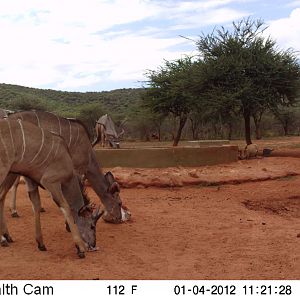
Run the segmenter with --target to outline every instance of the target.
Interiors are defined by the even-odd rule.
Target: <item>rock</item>
[[[197,172],[197,170],[190,170],[192,171],[188,172],[188,175],[193,178],[199,178],[199,176]]]

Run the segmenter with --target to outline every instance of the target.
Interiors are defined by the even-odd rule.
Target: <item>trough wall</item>
[[[193,167],[207,165],[213,165],[234,162],[238,160],[238,147],[234,145],[224,145],[222,146],[196,147],[185,147],[163,148],[150,148],[118,149],[96,149],[96,156],[102,167],[124,167],[147,168],[161,168],[181,166],[186,167]]]

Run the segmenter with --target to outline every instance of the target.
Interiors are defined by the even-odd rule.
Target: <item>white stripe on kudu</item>
[[[35,112],[37,111],[34,111],[35,117],[36,115],[37,123],[38,127],[42,127],[40,125],[40,121],[37,113]]]
[[[77,143],[79,136],[79,128],[78,124],[76,124],[77,126],[76,125],[77,129],[77,134],[76,139],[74,144],[74,148],[77,144]]]
[[[37,157],[41,151],[43,147],[44,143],[44,132],[43,128],[39,128],[41,129],[42,136],[42,140],[41,145],[38,151],[31,161],[28,163],[32,163]]]
[[[23,127],[22,122],[19,118],[18,121],[18,122],[20,126],[22,134],[23,144],[23,149],[21,157],[21,161],[20,159],[21,162],[23,160],[26,148],[26,144],[24,131]]]
[[[8,126],[10,133],[11,140],[14,153],[13,154],[15,155],[16,150],[15,152],[15,147],[12,133],[9,119],[6,119],[7,123],[8,121]]]
[[[53,161],[54,161],[58,152],[60,145],[60,143],[57,143],[57,147],[55,153],[54,154]]]
[[[69,126],[69,140],[68,147],[70,147],[72,139],[72,133],[71,122],[68,118]]]
[[[61,137],[61,129],[60,118],[56,115],[55,115],[58,121],[59,125],[59,134]]]
[[[52,141],[51,148],[46,157],[39,165],[40,166],[42,166],[48,159],[50,155],[50,154],[52,151],[54,144],[54,140],[52,136]]]

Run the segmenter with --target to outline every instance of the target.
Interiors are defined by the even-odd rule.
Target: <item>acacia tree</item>
[[[159,113],[166,116],[170,114],[174,116],[178,121],[178,127],[173,142],[173,146],[177,146],[181,137],[182,131],[186,123],[187,119],[195,104],[195,95],[191,89],[191,79],[193,76],[193,62],[192,58],[188,56],[174,61],[165,61],[165,64],[156,71],[150,70],[146,75],[149,79],[148,83],[149,87],[144,94],[145,105],[149,107],[155,113]]]
[[[205,82],[206,90],[206,95],[211,98],[215,98],[221,107],[225,102],[230,112],[238,111],[244,117],[246,144],[252,144],[250,125],[251,116],[256,116],[258,112],[263,113],[267,107],[274,108],[280,105],[289,105],[295,102],[297,89],[297,81],[300,77],[300,69],[294,52],[290,50],[284,51],[277,51],[275,42],[269,37],[267,38],[263,37],[263,33],[266,28],[261,20],[253,21],[250,18],[241,20],[237,23],[233,22],[233,33],[227,30],[223,27],[206,36],[202,35],[196,43],[201,56],[209,72]]]
[[[273,113],[275,117],[279,122],[282,126],[285,137],[286,136],[290,134],[290,131],[297,120],[297,109],[294,108],[296,107],[276,107],[278,108],[272,110]]]

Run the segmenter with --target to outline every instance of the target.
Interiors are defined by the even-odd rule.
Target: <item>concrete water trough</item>
[[[96,156],[102,167],[120,167],[143,168],[160,168],[181,166],[186,167],[194,167],[206,165],[211,165],[234,162],[238,160],[238,146],[230,145],[223,145],[221,146],[212,146],[190,147],[177,147],[155,148],[132,148],[110,149],[106,148],[96,149]]]
[[[229,145],[230,143],[230,141],[228,140],[194,140],[190,141],[187,141],[187,145],[188,144],[195,146],[203,147],[212,146],[218,146]]]

